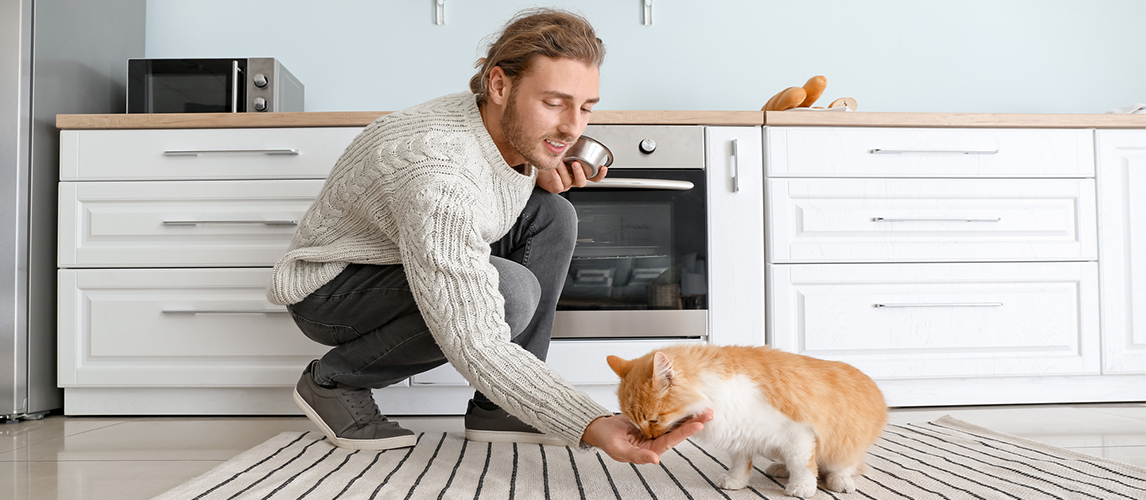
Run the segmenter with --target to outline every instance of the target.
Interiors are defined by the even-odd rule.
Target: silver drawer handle
[[[957,154],[978,155],[993,155],[998,153],[999,149],[991,150],[957,150],[935,149],[877,149],[870,150],[871,154],[896,154],[919,153]]]
[[[163,152],[164,156],[187,156],[210,155],[226,155],[249,154],[282,155],[300,155],[299,149],[234,149],[232,150],[167,150]]]
[[[290,312],[286,309],[163,309],[162,314],[252,314],[286,314]]]
[[[164,220],[162,225],[169,226],[182,226],[206,224],[262,224],[270,226],[278,226],[289,225],[298,226],[298,220]]]
[[[969,302],[967,303],[890,303],[884,304],[878,303],[873,305],[876,308],[904,308],[927,307],[1001,307],[1005,304],[1001,302]]]
[[[732,152],[731,157],[731,164],[732,170],[731,175],[733,183],[733,192],[735,193],[739,192],[739,181],[738,140],[734,138],[731,142],[731,148]]]
[[[686,191],[694,188],[694,184],[689,181],[654,179],[626,178],[607,178],[598,182],[592,183],[581,189],[614,188],[637,189],[668,190],[675,190]]]
[[[1000,222],[1002,218],[892,218],[876,217],[872,219],[875,222]]]

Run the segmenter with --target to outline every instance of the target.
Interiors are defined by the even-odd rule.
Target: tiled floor
[[[305,418],[217,418],[85,418],[53,416],[39,421],[0,424],[0,499],[134,500],[151,498],[201,473],[283,431],[316,430]],[[892,410],[892,423],[922,422],[948,415],[995,430],[1107,458],[1146,467],[1146,404],[1114,405],[1060,405]],[[410,430],[460,432],[463,426],[459,417],[397,418]]]

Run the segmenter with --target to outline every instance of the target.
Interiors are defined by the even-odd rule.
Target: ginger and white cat
[[[667,347],[630,361],[609,355],[609,365],[621,378],[618,394],[621,409],[650,439],[662,435],[692,416],[713,408],[715,416],[695,437],[708,447],[726,450],[733,458],[729,470],[716,484],[726,489],[741,489],[747,485],[754,456],[763,456],[775,462],[765,472],[774,477],[790,477],[784,492],[789,496],[808,497],[816,493],[818,475],[823,478],[826,489],[839,492],[854,492],[856,474],[861,474],[865,452],[881,433],[887,418],[885,400],[875,383],[866,375],[846,363],[822,360],[763,347],[697,345]]]

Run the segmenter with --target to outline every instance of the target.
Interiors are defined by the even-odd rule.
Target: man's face
[[[562,159],[566,151],[584,131],[593,105],[598,101],[599,75],[597,67],[570,59],[554,59],[538,55],[528,72],[513,82],[500,125],[502,135],[513,149],[528,163],[541,170],[552,170],[562,165]]]

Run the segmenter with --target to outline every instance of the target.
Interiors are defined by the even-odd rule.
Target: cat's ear
[[[607,361],[611,369],[619,376],[623,378],[630,371],[632,363],[628,360],[612,355],[608,355]]]
[[[654,386],[659,390],[667,390],[672,384],[674,373],[672,366],[672,362],[670,358],[662,352],[657,351],[654,355],[653,372],[653,378]]]

